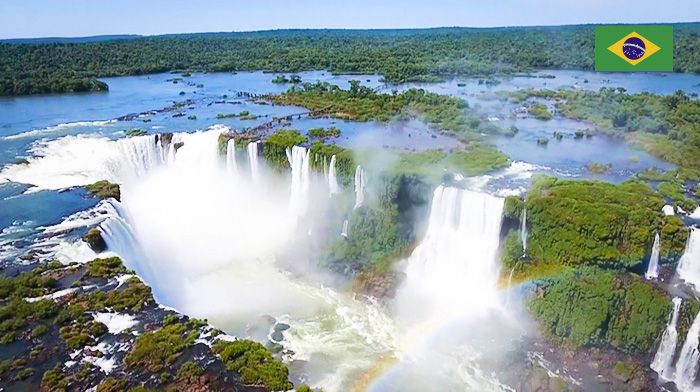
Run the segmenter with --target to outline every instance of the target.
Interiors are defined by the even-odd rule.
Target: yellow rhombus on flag
[[[660,50],[660,47],[655,44],[639,34],[635,32],[632,32],[618,41],[612,45],[608,47],[608,50],[627,62],[632,65],[635,65],[645,60]],[[635,37],[643,41],[645,46],[645,52],[643,56],[637,59],[633,60],[626,57],[623,52],[623,45],[625,41],[633,37]]]

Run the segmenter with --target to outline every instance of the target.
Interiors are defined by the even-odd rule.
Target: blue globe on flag
[[[622,49],[624,56],[631,60],[637,60],[644,56],[646,51],[646,47],[642,39],[635,37],[630,37],[622,44]]]

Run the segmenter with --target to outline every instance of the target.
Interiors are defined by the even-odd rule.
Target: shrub
[[[120,199],[120,186],[105,180],[102,180],[86,186],[87,190],[94,195],[99,197],[103,199],[113,198],[119,201]]]
[[[100,258],[90,261],[86,264],[87,266],[86,271],[83,278],[100,278],[107,279],[116,277],[120,275],[129,273],[130,272],[123,264],[119,257],[111,257],[102,259]]]
[[[532,104],[528,110],[529,114],[538,119],[547,121],[552,119],[553,117],[552,113],[548,109],[546,105],[540,103]]]
[[[192,345],[199,336],[199,331],[192,328],[192,324],[186,323],[179,323],[165,326],[155,331],[145,333],[137,338],[132,349],[124,360],[127,365],[142,367],[153,373],[160,372],[165,366],[174,363],[185,348]]]
[[[238,340],[231,342],[219,340],[214,344],[213,349],[221,358],[227,368],[239,373],[244,382],[257,385],[263,385],[272,390],[287,390],[292,388],[292,383],[288,381],[288,370],[286,366],[272,357],[269,351],[262,345],[256,342],[245,340]]]
[[[263,143],[263,154],[269,166],[274,169],[281,170],[289,168],[289,162],[286,154],[286,150],[295,146],[300,145],[306,142],[307,138],[299,133],[299,131],[290,129],[281,129],[270,135]]]

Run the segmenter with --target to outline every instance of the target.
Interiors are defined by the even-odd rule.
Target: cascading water
[[[510,271],[508,277],[506,289],[507,290],[506,301],[506,306],[510,305],[512,293],[511,294],[512,283],[515,267],[512,267]]]
[[[365,172],[359,164],[356,169],[354,180],[354,185],[355,189],[356,199],[354,207],[355,209],[359,207],[363,204],[365,196],[365,185],[366,187]]]
[[[694,287],[696,291],[700,289],[700,228],[692,228],[685,251],[680,260],[677,268],[677,272],[680,278]]]
[[[494,332],[492,319],[480,317],[492,309],[503,310],[497,299],[498,265],[495,256],[498,246],[502,200],[482,193],[439,187],[435,192],[428,233],[408,261],[407,278],[398,295],[398,324],[383,305],[333,291],[307,276],[293,276],[277,266],[276,257],[307,246],[298,239],[312,241],[298,232],[298,208],[289,208],[293,197],[307,205],[311,195],[322,204],[314,206],[314,212],[321,211],[328,200],[326,184],[316,190],[310,179],[308,151],[302,148],[289,149],[293,192],[285,192],[290,183],[264,170],[259,173],[267,187],[254,186],[249,176],[232,176],[222,165],[218,150],[218,131],[175,134],[169,144],[160,145],[151,137],[125,139],[124,157],[117,142],[99,138],[67,138],[47,146],[54,151],[16,170],[12,177],[21,178],[20,173],[40,180],[48,186],[69,186],[113,178],[122,185],[122,202],[109,204],[114,209],[100,227],[110,250],[122,256],[126,264],[151,285],[157,301],[195,317],[205,318],[229,333],[247,337],[249,322],[267,314],[293,325],[285,332],[282,344],[292,352],[290,360],[310,360],[307,382],[330,392],[350,390],[360,378],[386,363],[387,358],[397,361],[396,371],[387,372],[375,391],[397,379],[407,382],[423,380],[415,389],[429,389],[430,385],[449,385],[448,389],[502,390],[489,372],[480,371],[478,360],[491,351],[508,352],[491,347],[483,351],[469,336],[490,344],[506,342],[509,338],[500,330]],[[471,323],[445,326],[445,316],[456,314],[472,319]],[[357,173],[356,201],[364,197],[365,174],[360,167]],[[59,169],[68,174],[57,181],[36,168],[54,173]],[[425,342],[436,356],[423,357]],[[480,330],[495,334],[481,340]],[[508,323],[498,318],[499,329]],[[309,221],[322,215],[308,214]]]
[[[653,279],[658,277],[659,273],[659,264],[660,242],[660,237],[658,233],[656,233],[649,262],[648,268],[645,274],[646,279]]]
[[[251,142],[247,145],[247,149],[249,160],[249,164],[253,181],[256,182],[259,180],[259,169],[258,146],[258,142]]]
[[[340,189],[338,184],[336,170],[336,155],[333,155],[331,158],[328,171],[329,196],[333,196],[335,194],[340,193]]]
[[[523,208],[521,219],[520,235],[521,243],[522,243],[523,257],[527,256],[526,255],[527,247],[527,239],[528,235],[527,226],[527,209]]]
[[[106,180],[119,183],[136,179],[146,174],[152,168],[163,164],[171,159],[174,147],[172,143],[165,146],[153,135],[122,139],[115,141],[103,137],[69,136],[59,139],[39,142],[32,151],[35,156],[28,158],[29,165],[10,165],[2,170],[0,177],[17,182],[31,184],[40,189],[61,189],[90,184],[100,180]]]
[[[498,303],[498,291],[497,286],[499,270],[497,258],[503,206],[503,199],[483,193],[449,187],[440,186],[434,191],[427,231],[423,240],[415,249],[407,262],[406,280],[400,294],[412,297],[417,301],[407,301],[413,306],[427,299],[427,308],[439,307],[451,311],[462,312],[472,310],[480,311]]]
[[[347,238],[348,236],[348,227],[349,223],[347,219],[343,221],[343,222],[341,234],[342,237]]]
[[[663,334],[661,342],[650,367],[658,373],[659,377],[665,380],[672,380],[674,375],[674,370],[672,366],[675,353],[678,341],[678,337],[677,326],[682,299],[678,297],[672,299],[673,306],[673,310],[666,328]]]
[[[237,163],[236,156],[235,139],[228,139],[227,145],[226,158],[226,165],[228,170],[232,173],[237,173]]]
[[[291,182],[290,209],[295,216],[299,217],[305,215],[308,205],[310,182],[309,152],[306,148],[298,146],[294,146],[286,151],[287,156],[291,169]]]
[[[688,331],[687,336],[682,348],[677,362],[674,380],[678,389],[683,392],[694,390],[694,383],[698,368],[700,357],[700,351],[697,349],[700,342],[700,313],[698,313]]]
[[[174,148],[173,143],[164,146],[158,136],[148,136],[135,137],[118,140],[116,144],[117,148],[117,156],[112,160],[107,162],[108,169],[122,182],[131,180],[135,177],[142,177],[150,170],[155,167],[165,164],[172,157],[171,153]]]
[[[139,269],[139,275],[146,280],[154,284],[158,281],[156,272],[151,269],[149,264],[144,263],[137,265],[133,264],[143,260],[144,255],[141,250],[135,233],[128,221],[128,213],[120,202],[111,199],[107,204],[108,208],[107,219],[100,224],[99,229],[106,243],[109,250],[117,254],[122,258],[129,269]]]
[[[439,185],[434,191],[425,236],[405,262],[405,278],[396,295],[395,302],[397,318],[401,325],[407,326],[406,340],[402,341],[400,357],[407,357],[409,365],[403,362],[397,365],[394,370],[371,385],[368,391],[401,390],[430,390],[439,384],[442,390],[473,390],[488,391],[508,390],[498,380],[495,374],[481,369],[480,360],[496,363],[506,360],[501,354],[515,341],[517,327],[506,315],[502,296],[498,288],[499,272],[498,253],[504,200],[484,193]],[[425,336],[419,341],[412,341],[409,337],[415,334]],[[443,364],[439,372],[432,370],[435,363]],[[503,349],[494,349],[493,344],[503,345]]]

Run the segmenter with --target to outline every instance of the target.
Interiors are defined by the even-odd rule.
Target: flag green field
[[[655,25],[610,25],[608,26],[595,26],[595,71],[673,71],[673,26]]]

